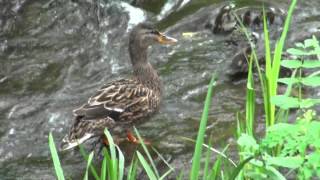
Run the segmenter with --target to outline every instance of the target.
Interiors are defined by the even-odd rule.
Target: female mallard
[[[161,98],[161,81],[157,73],[147,59],[147,50],[149,46],[156,43],[165,44],[173,44],[177,42],[176,39],[166,36],[158,31],[150,23],[141,23],[132,29],[129,38],[129,53],[133,69],[133,79],[122,79],[111,82],[105,85],[93,96],[89,98],[88,102],[79,108],[74,110],[73,113],[75,117],[73,124],[69,132],[62,141],[62,149],[65,150],[72,148],[82,143],[90,138],[103,135],[103,130],[107,127],[115,139],[125,137],[128,130],[131,126],[154,113],[158,109]],[[132,139],[131,134],[127,134],[129,140]]]

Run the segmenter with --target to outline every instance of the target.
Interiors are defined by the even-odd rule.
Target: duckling
[[[251,31],[263,31],[263,11],[261,8],[251,7],[236,8],[235,4],[231,3],[222,7],[213,21],[209,20],[204,27],[211,30],[213,34],[228,34],[232,32],[237,29],[237,26],[241,26],[241,23]],[[271,6],[266,9],[266,19],[269,26],[283,27],[284,19],[285,15],[284,11],[280,8],[275,8]],[[240,20],[238,22],[237,16]]]

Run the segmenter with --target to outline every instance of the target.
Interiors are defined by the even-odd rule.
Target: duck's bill
[[[177,43],[177,39],[167,36],[161,33],[160,33],[158,37],[158,42],[161,44],[175,44]]]

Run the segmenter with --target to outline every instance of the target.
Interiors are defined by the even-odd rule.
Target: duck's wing
[[[93,96],[89,98],[88,102],[79,108],[74,110],[75,119],[69,133],[63,140],[61,145],[61,149],[66,150],[74,147],[90,138],[103,133],[104,128],[108,128],[111,129],[117,126],[126,126],[136,120],[146,116],[153,112],[158,105],[160,100],[156,93],[152,90],[144,86],[137,81],[125,79],[120,79],[122,80],[115,81],[105,85]]]
[[[109,117],[113,118],[116,121],[125,121],[126,123],[130,123],[136,119],[140,118],[147,114],[153,110],[153,109],[149,107],[154,105],[152,104],[158,103],[155,92],[150,89],[145,87],[136,80],[126,79],[122,79],[105,85],[93,96],[89,98],[88,102],[79,108],[73,111],[75,116],[82,116],[86,119],[95,119]]]

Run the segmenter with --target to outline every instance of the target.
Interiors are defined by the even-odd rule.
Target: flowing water
[[[131,66],[127,52],[128,38],[127,32],[136,24],[146,20],[156,23],[159,28],[179,40],[177,46],[154,46],[149,51],[149,60],[158,71],[164,83],[164,99],[159,112],[146,123],[137,128],[144,137],[152,141],[153,146],[178,169],[189,168],[194,145],[180,137],[195,138],[207,88],[212,73],[217,72],[219,79],[214,95],[206,134],[213,134],[213,141],[217,148],[228,143],[234,143],[233,138],[236,126],[235,113],[244,109],[245,93],[245,81],[232,82],[225,75],[232,57],[236,51],[235,47],[226,44],[223,36],[216,36],[204,28],[206,22],[215,15],[224,2],[215,0],[208,1],[202,0],[137,0],[132,2],[111,0],[45,0],[41,1],[29,0],[0,0],[0,165],[0,179],[56,179],[48,146],[48,133],[52,132],[57,143],[65,134],[72,120],[72,110],[83,103],[103,84],[117,78],[130,76]],[[301,1],[295,11],[289,42],[300,40],[312,33],[316,33],[319,39],[320,23],[320,1],[316,0]],[[82,177],[85,167],[85,162],[77,151],[60,153],[61,160],[66,175],[75,179]],[[273,0],[275,6],[288,9],[288,0],[277,1]],[[250,6],[252,1],[242,1],[242,6]],[[191,36],[182,36],[186,32],[196,32]]]

